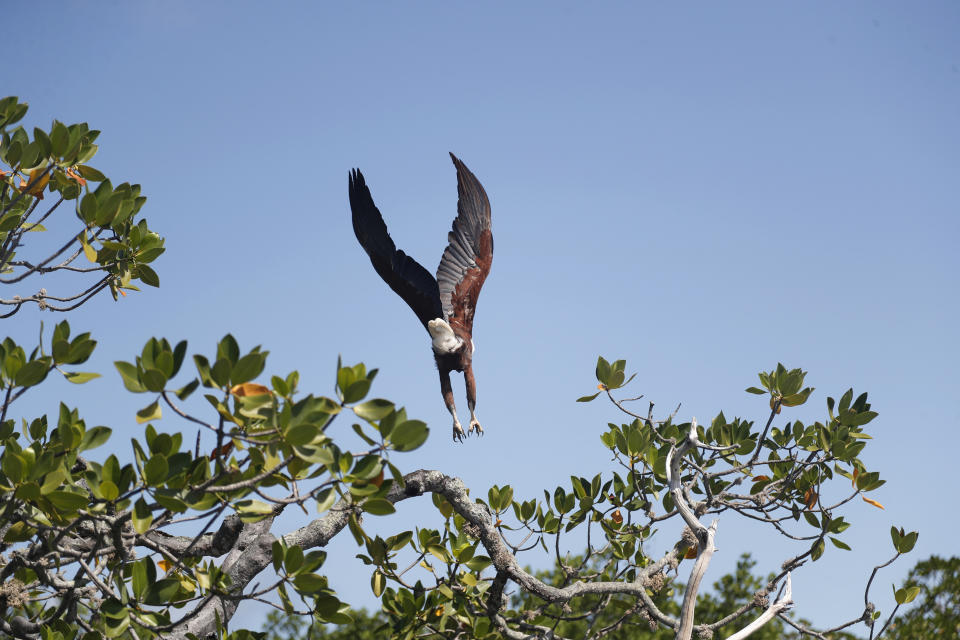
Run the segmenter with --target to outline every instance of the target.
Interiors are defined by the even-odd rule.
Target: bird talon
[[[456,442],[463,442],[466,436],[460,424],[456,423],[453,426],[453,440]]]
[[[472,433],[475,429],[478,436],[482,436],[484,432],[481,426],[477,420],[473,418],[470,422],[468,429],[468,433]]]

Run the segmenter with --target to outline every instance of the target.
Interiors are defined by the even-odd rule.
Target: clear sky
[[[330,394],[336,355],[381,368],[374,393],[400,402],[433,428],[424,448],[396,460],[403,469],[434,468],[460,476],[481,496],[492,483],[514,485],[518,497],[534,497],[570,477],[613,470],[598,437],[618,416],[611,406],[573,402],[593,389],[595,357],[625,358],[637,377],[631,387],[666,412],[682,402],[678,419],[708,422],[718,411],[762,421],[766,400],[743,393],[762,368],[803,367],[816,391],[807,405],[784,416],[809,421],[825,416],[825,396],[867,390],[879,415],[863,460],[889,482],[873,495],[886,510],[854,502],[847,515],[852,553],[830,548],[822,560],[793,577],[797,613],[826,626],[859,614],[868,568],[890,557],[889,525],[921,530],[916,551],[881,577],[875,602],[890,610],[888,584],[928,554],[955,555],[957,399],[960,148],[960,6],[957,2],[653,3],[448,3],[50,2],[5,4],[0,91],[30,102],[27,125],[85,121],[103,131],[94,165],[115,179],[142,183],[151,225],[167,238],[168,251],[155,265],[163,286],[121,300],[99,299],[70,316],[75,330],[92,330],[102,345],[89,368],[106,374],[81,390],[53,385],[46,396],[25,397],[22,411],[53,410],[54,392],[67,394],[91,423],[114,426],[118,451],[139,431],[132,413],[147,402],[124,391],[110,362],[132,358],[151,335],[190,340],[191,352],[208,352],[225,332],[270,350],[269,372],[302,371],[303,389]],[[491,199],[496,256],[477,311],[475,366],[484,439],[453,445],[426,335],[407,306],[381,283],[351,232],[346,172],[360,166],[397,244],[433,271],[456,208],[455,174],[446,152],[455,151],[482,181]],[[741,551],[753,551],[763,572],[777,568],[791,548],[728,517],[721,521],[709,581],[730,569]],[[352,539],[332,545],[331,584],[347,599],[370,606],[369,573],[356,559]],[[1,327],[20,341],[35,340],[39,321],[59,319],[30,308]],[[384,531],[434,523],[430,510],[406,503]],[[462,418],[467,415],[461,377],[454,378]],[[246,624],[257,625],[263,610],[244,610]],[[529,553],[525,561],[542,566],[548,559]],[[157,426],[184,428],[167,417]]]

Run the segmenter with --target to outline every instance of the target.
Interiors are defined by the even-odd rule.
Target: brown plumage
[[[489,200],[481,184],[463,163],[451,153],[458,180],[458,213],[448,234],[448,245],[442,255],[435,278],[422,266],[395,246],[360,171],[355,169],[350,173],[349,193],[354,231],[378,274],[411,308],[431,336],[433,353],[440,376],[441,390],[445,403],[453,418],[453,436],[455,440],[463,440],[465,433],[457,417],[450,379],[450,371],[463,371],[465,380],[468,405],[471,416],[467,434],[476,431],[479,436],[483,431],[475,416],[476,388],[472,367],[473,344],[472,333],[477,300],[492,263],[493,243]]]

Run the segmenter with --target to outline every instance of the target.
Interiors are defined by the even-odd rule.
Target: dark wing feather
[[[478,296],[491,267],[493,248],[490,205],[486,194],[481,184],[465,165],[451,153],[451,157],[456,168],[458,180],[458,214],[448,235],[448,245],[443,254],[437,273],[437,280],[444,317],[450,324],[459,325],[472,334],[473,320]]]
[[[352,212],[353,227],[357,238],[369,257],[378,274],[413,310],[426,329],[428,321],[442,316],[442,310],[437,282],[425,268],[396,247],[389,235],[381,214],[375,205],[361,172],[355,169],[349,175],[349,196]]]

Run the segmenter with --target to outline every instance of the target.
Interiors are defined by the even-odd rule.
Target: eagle
[[[490,204],[484,188],[462,161],[450,153],[457,174],[458,192],[457,215],[448,234],[448,244],[443,253],[435,277],[415,260],[396,247],[359,168],[349,173],[349,197],[355,234],[378,274],[412,309],[431,337],[433,355],[439,372],[442,397],[453,419],[453,440],[462,441],[469,433],[484,434],[476,415],[476,385],[472,365],[474,346],[472,335],[477,300],[492,265],[493,244]],[[466,434],[458,418],[450,378],[450,371],[463,372],[470,418]]]

